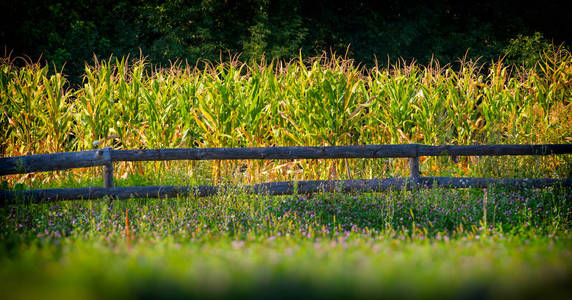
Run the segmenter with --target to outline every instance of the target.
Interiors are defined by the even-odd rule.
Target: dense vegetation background
[[[359,63],[371,66],[375,63],[375,57],[386,65],[388,57],[393,61],[399,57],[425,64],[433,57],[442,62],[453,62],[467,53],[473,57],[481,57],[485,63],[508,53],[507,62],[530,64],[535,62],[534,54],[543,50],[553,43],[557,45],[567,41],[571,35],[567,12],[562,5],[563,1],[537,2],[525,5],[519,1],[477,1],[473,3],[462,1],[334,1],[326,0],[304,1],[245,0],[235,1],[159,1],[125,0],[120,1],[7,0],[0,3],[0,9],[4,16],[0,21],[0,45],[13,52],[12,56],[26,55],[35,61],[40,59],[59,69],[65,64],[65,73],[69,74],[72,82],[78,82],[86,62],[91,63],[94,55],[105,57],[112,55],[138,57],[142,53],[154,64],[166,64],[177,59],[194,64],[199,59],[218,61],[240,53],[241,60],[257,59],[262,56],[286,59],[298,56],[309,57],[330,51],[353,58]]]

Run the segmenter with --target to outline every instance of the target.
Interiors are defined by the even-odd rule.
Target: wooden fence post
[[[410,177],[416,182],[419,178],[420,174],[419,167],[419,146],[418,144],[414,144],[415,148],[415,156],[411,157],[409,157]]]
[[[112,148],[109,147],[102,150],[103,151],[104,151],[105,158],[107,162],[103,167],[103,174],[104,188],[112,188],[113,186],[113,162],[111,158],[111,154]]]
[[[410,157],[409,160],[410,173],[410,177],[413,179],[418,179],[420,174],[419,167],[419,158],[417,157]]]

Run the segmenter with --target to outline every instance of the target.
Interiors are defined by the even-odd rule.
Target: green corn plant
[[[42,148],[45,137],[43,118],[45,110],[42,101],[44,96],[45,88],[43,85],[44,79],[47,75],[47,68],[36,64],[32,64],[16,71],[17,75],[13,77],[9,84],[6,97],[6,108],[3,109],[6,120],[10,127],[8,139],[10,144],[7,148],[9,155],[20,155],[38,153],[47,150]]]
[[[76,131],[79,136],[78,148],[83,149],[91,149],[95,143],[101,141],[105,147],[107,137],[113,134],[113,124],[115,120],[115,115],[114,104],[117,100],[114,95],[115,81],[113,66],[110,59],[109,61],[98,62],[95,67],[86,66],[82,89],[78,91],[76,98]]]
[[[8,57],[0,59],[0,108],[1,106],[0,115],[0,155],[5,156],[7,153],[8,147],[12,145],[12,144],[9,140],[14,127],[10,120],[9,115],[13,108],[12,100],[14,90],[13,86],[13,82],[18,75],[12,63],[11,57]]]
[[[67,82],[60,72],[56,74],[44,79],[43,84],[45,87],[45,95],[44,104],[47,111],[43,116],[45,118],[43,122],[45,125],[43,129],[46,130],[45,136],[48,137],[45,141],[47,144],[45,148],[50,152],[55,152],[72,151],[75,147],[75,141],[72,130],[73,124],[73,113],[75,104],[72,100],[73,93],[67,87]]]
[[[378,121],[384,130],[389,134],[388,143],[410,143],[418,140],[419,133],[416,130],[417,124],[414,113],[415,107],[420,101],[424,101],[422,95],[423,91],[420,87],[420,81],[421,77],[419,68],[415,66],[409,66],[405,71],[398,69],[394,69],[391,77],[389,73],[379,78],[383,80],[381,83],[381,89],[377,90],[380,94],[376,95],[376,106],[381,111],[378,115]]]
[[[123,147],[128,149],[141,147],[139,138],[142,134],[141,130],[142,122],[141,118],[143,114],[141,110],[143,99],[142,94],[146,84],[144,76],[146,63],[142,60],[134,62],[130,68],[127,59],[116,60],[116,68],[115,75],[116,81],[115,86],[114,97],[116,100],[113,106],[113,112],[114,118],[111,131],[117,135],[121,145],[113,145],[116,147]]]
[[[175,134],[177,126],[176,101],[174,94],[174,85],[160,74],[157,74],[142,91],[142,112],[144,116],[142,119],[143,125],[145,129],[143,139],[146,146],[150,148],[169,148],[179,143],[175,138]]]

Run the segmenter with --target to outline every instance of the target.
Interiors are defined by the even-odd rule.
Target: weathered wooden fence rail
[[[498,179],[474,178],[420,177],[418,157],[423,156],[490,156],[513,155],[551,155],[572,153],[572,144],[518,145],[454,145],[434,146],[414,144],[404,145],[371,145],[349,146],[305,147],[226,148],[201,148],[138,150],[114,150],[109,148],[87,151],[34,155],[0,158],[0,175],[18,174],[88,167],[103,166],[104,172],[104,188],[50,189],[23,191],[0,191],[0,197],[4,202],[24,197],[33,201],[76,199],[94,199],[106,196],[122,199],[133,197],[171,197],[176,195],[193,193],[202,196],[213,195],[229,188],[220,186],[202,186],[192,187],[170,186],[125,187],[113,187],[113,162],[124,161],[206,160],[269,159],[329,159],[352,158],[409,158],[410,166],[410,177],[362,180],[336,180],[264,183],[241,188],[249,192],[275,194],[308,193],[320,191],[380,191],[392,188],[418,188],[438,186],[452,188],[498,186],[527,187],[572,186],[572,179]]]

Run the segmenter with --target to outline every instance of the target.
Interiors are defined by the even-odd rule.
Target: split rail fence
[[[65,189],[41,189],[22,191],[0,191],[0,200],[4,203],[24,199],[34,202],[80,199],[94,199],[106,197],[117,199],[173,197],[186,194],[192,194],[203,197],[216,194],[230,187],[223,186],[149,186],[113,187],[113,163],[121,161],[213,160],[274,159],[333,159],[356,158],[409,158],[410,177],[400,178],[345,180],[330,180],[271,182],[242,187],[246,192],[265,193],[276,195],[299,193],[330,192],[375,192],[391,189],[407,189],[440,187],[453,188],[486,187],[490,186],[539,188],[553,186],[572,187],[572,178],[556,179],[540,178],[510,179],[506,178],[442,177],[421,177],[419,170],[419,156],[494,156],[517,155],[552,155],[572,153],[572,144],[516,145],[449,145],[435,146],[416,144],[395,145],[328,146],[320,147],[282,147],[248,148],[196,148],[137,150],[114,150],[110,148],[86,151],[21,156],[0,158],[0,176],[7,175],[103,166],[104,187],[69,188]]]

